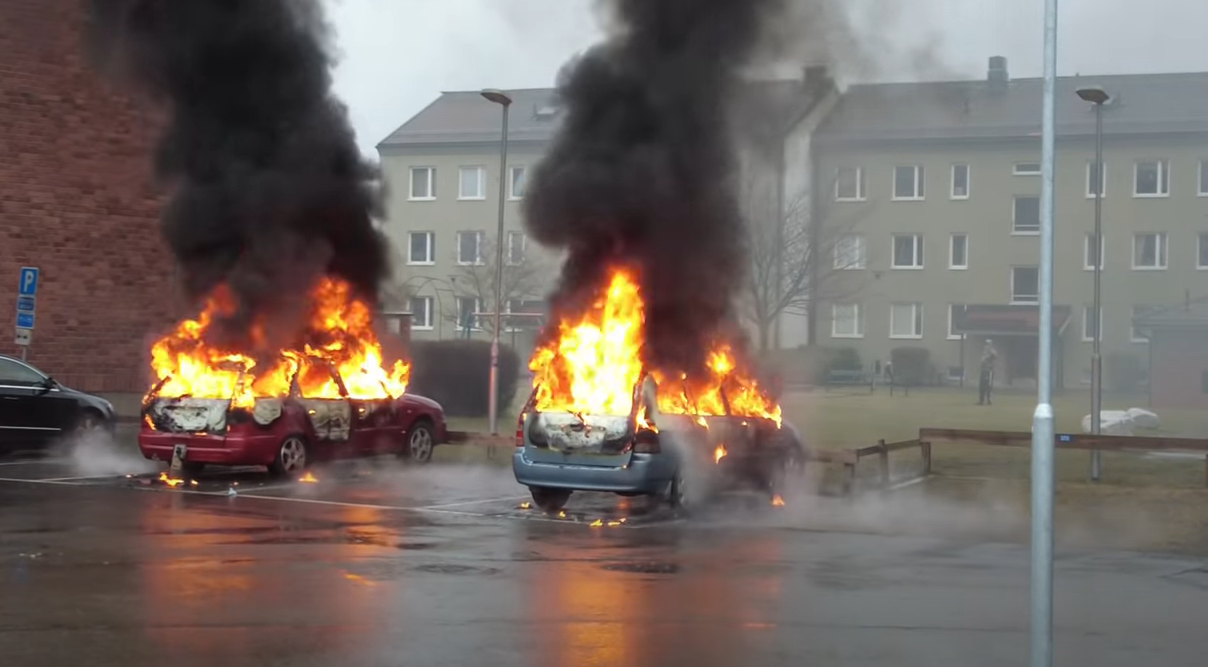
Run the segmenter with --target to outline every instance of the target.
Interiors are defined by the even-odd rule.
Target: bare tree
[[[862,216],[838,215],[832,206],[820,206],[812,212],[808,193],[799,194],[786,202],[782,218],[773,199],[754,182],[746,187],[750,273],[747,284],[744,314],[758,334],[759,349],[768,350],[774,327],[784,314],[808,314],[811,303],[845,298],[853,295],[864,287],[862,272],[852,271],[866,266],[866,242],[858,233],[858,222]]]
[[[549,278],[553,274],[548,256],[545,252],[529,250],[526,242],[518,246],[504,246],[502,280],[502,304],[497,304],[506,322],[509,302],[526,301],[540,298],[549,286]],[[471,263],[458,262],[451,277],[454,294],[459,298],[475,299],[479,312],[492,314],[479,317],[473,324],[474,329],[491,333],[494,329],[493,315],[495,311],[496,279],[496,239],[484,235],[480,237],[477,262]],[[456,303],[443,315],[455,323],[459,331],[467,325],[458,319],[467,315],[459,312]]]

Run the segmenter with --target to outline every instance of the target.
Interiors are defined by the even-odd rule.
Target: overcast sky
[[[571,56],[602,37],[596,0],[326,0],[338,43],[336,93],[348,104],[362,150],[376,157],[375,144],[446,90],[550,86],[559,67]],[[885,66],[874,79],[983,77],[989,55],[1006,55],[1013,78],[1041,74],[1043,0],[854,0],[862,9],[855,20],[873,50],[886,53]],[[1060,0],[1060,74],[1094,74],[1175,71],[1208,71],[1208,3],[1203,0]],[[926,54],[927,71],[905,70],[898,63],[919,61],[910,54]]]

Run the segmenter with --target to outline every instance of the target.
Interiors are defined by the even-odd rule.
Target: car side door
[[[75,416],[75,401],[63,395],[47,377],[29,365],[9,358],[0,358],[0,443],[8,450],[47,445],[69,427]]]

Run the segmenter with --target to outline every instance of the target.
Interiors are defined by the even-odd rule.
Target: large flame
[[[311,313],[307,324],[290,346],[279,351],[271,365],[260,364],[247,352],[216,347],[206,340],[206,334],[216,317],[232,313],[229,291],[221,287],[212,294],[197,318],[181,322],[174,331],[156,342],[151,349],[152,367],[157,380],[154,392],[157,396],[229,399],[237,406],[249,407],[259,398],[288,396],[295,381],[302,396],[310,398],[342,398],[340,388],[325,366],[333,367],[342,379],[348,397],[359,399],[381,399],[401,396],[406,388],[410,364],[397,360],[388,370],[383,365],[381,348],[372,327],[371,309],[353,296],[350,286],[342,280],[325,276],[310,292]],[[252,330],[252,338],[257,341],[263,338],[262,327],[257,323]]]
[[[588,310],[576,319],[564,319],[557,324],[558,336],[536,350],[530,362],[536,394],[535,408],[540,411],[561,411],[583,414],[623,415],[631,413],[634,387],[646,370],[659,386],[658,408],[663,413],[702,416],[730,415],[771,419],[779,425],[781,421],[780,409],[749,374],[739,369],[734,350],[729,343],[721,342],[708,354],[709,377],[696,379],[679,372],[678,378],[659,369],[645,369],[641,360],[644,337],[644,303],[634,274],[626,269],[614,269],[606,287]]]

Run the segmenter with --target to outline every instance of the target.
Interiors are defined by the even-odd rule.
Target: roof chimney
[[[1000,56],[994,56],[989,58],[989,64],[987,80],[992,91],[1004,91],[1008,88],[1009,80],[1008,66],[1006,57]]]

